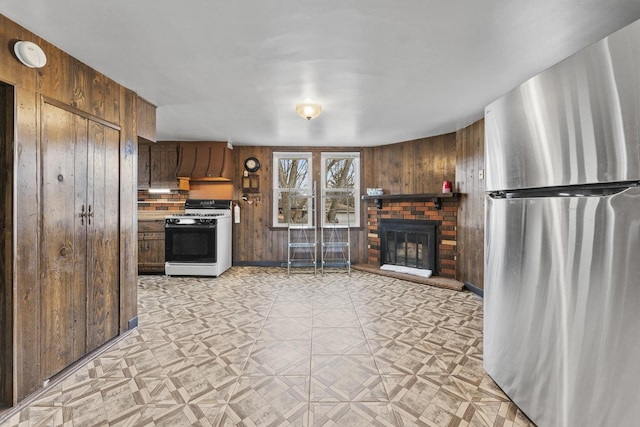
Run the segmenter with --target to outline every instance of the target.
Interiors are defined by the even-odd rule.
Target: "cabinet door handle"
[[[88,211],[86,215],[88,219],[88,224],[91,225],[91,219],[93,216],[92,207],[90,204],[88,207]]]
[[[83,204],[81,208],[81,213],[77,215],[81,218],[81,225],[84,225],[84,218],[88,215],[85,212],[85,205]]]

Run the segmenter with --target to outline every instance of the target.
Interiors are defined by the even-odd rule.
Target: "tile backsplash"
[[[188,198],[189,192],[184,190],[171,190],[171,192],[167,194],[160,194],[150,193],[146,190],[138,190],[138,211],[174,211],[179,212],[184,210],[184,205],[187,198]]]

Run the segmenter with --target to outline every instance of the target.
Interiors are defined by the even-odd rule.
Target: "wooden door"
[[[41,379],[49,378],[84,355],[86,347],[86,268],[87,236],[86,219],[82,214],[87,212],[87,143],[88,121],[78,115],[43,102],[41,127],[42,133],[41,147],[42,177],[41,262],[39,323]]]
[[[89,207],[89,217],[87,221],[88,236],[87,251],[88,256],[87,285],[87,352],[91,352],[118,334],[119,316],[119,163],[119,131],[99,123],[89,120],[88,133],[89,160],[88,167],[88,188],[87,203]]]
[[[13,278],[13,187],[14,177],[13,173],[14,159],[14,128],[13,124],[14,116],[14,92],[13,87],[0,82],[0,356],[0,406],[12,406],[14,401],[13,385],[14,379],[13,373],[14,363],[14,341]]]
[[[45,102],[43,103],[41,156],[42,162],[42,244],[40,306],[41,379],[47,379],[114,337],[118,334],[119,316],[119,130]]]

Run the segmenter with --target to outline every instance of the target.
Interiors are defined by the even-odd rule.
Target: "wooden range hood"
[[[199,141],[179,142],[179,151],[178,166],[176,172],[176,176],[180,181],[180,187],[187,189],[190,181],[207,181],[228,182],[232,181],[233,169],[232,151],[226,142],[221,142]]]

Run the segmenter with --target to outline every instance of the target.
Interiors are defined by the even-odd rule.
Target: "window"
[[[299,224],[313,225],[313,218],[309,213],[312,209],[312,193],[313,189],[312,168],[312,153],[306,152],[287,153],[283,152],[273,152],[273,187],[274,192],[273,215],[273,223],[274,227],[282,226],[286,227],[289,222]]]
[[[321,199],[322,225],[341,225],[355,227],[360,226],[360,204],[358,198],[360,191],[360,154],[356,152],[341,152],[331,153],[321,153],[322,165],[322,195]]]
[[[320,173],[314,176],[312,170],[313,152],[273,152],[273,227],[286,227],[288,223],[312,225],[314,219],[309,213],[313,211],[313,202],[320,213],[318,220],[321,226],[328,225],[358,227],[360,226],[360,156],[360,152],[320,152]],[[312,198],[315,179],[322,183],[315,202]]]

